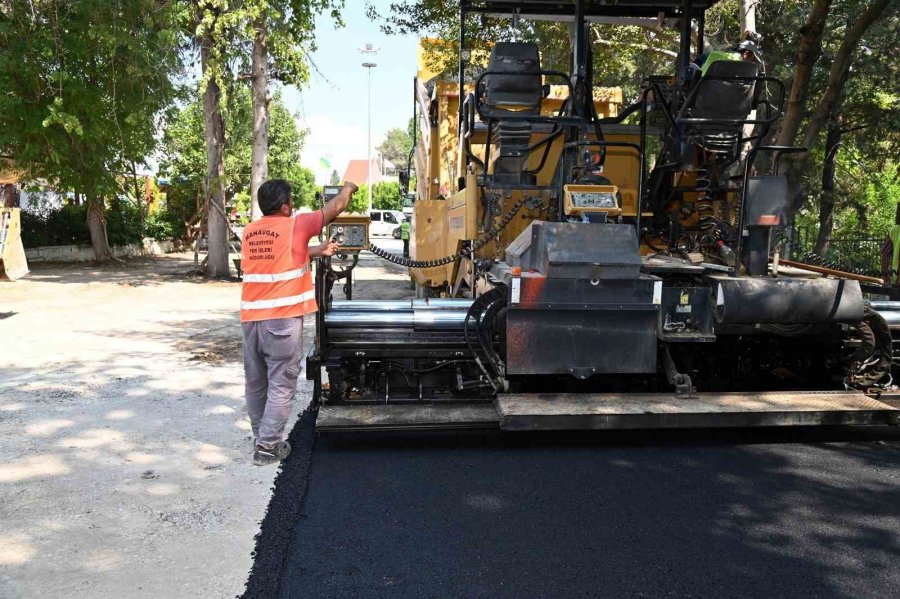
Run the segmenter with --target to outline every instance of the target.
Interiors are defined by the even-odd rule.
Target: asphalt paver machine
[[[768,146],[762,142],[782,114],[784,83],[766,74],[757,61],[719,60],[701,69],[693,64],[692,31],[702,46],[705,11],[714,1],[462,1],[460,63],[455,82],[431,77],[421,67],[414,89],[420,133],[415,148],[416,188],[410,258],[403,258],[368,244],[363,223],[333,223],[329,235],[409,268],[418,290],[416,298],[403,301],[337,300],[331,291],[337,276],[328,258],[319,259],[317,341],[307,360],[307,376],[315,382],[319,431],[473,427],[530,430],[897,424],[899,411],[884,400],[894,367],[891,327],[900,326],[900,303],[867,301],[879,281],[850,273],[793,264],[779,258],[779,235],[788,221],[786,179],[777,173],[781,157],[804,148]],[[593,22],[634,23],[637,18],[680,29],[682,46],[672,75],[648,77],[635,101],[625,106],[620,88],[595,88],[589,34]],[[542,69],[540,49],[533,43],[494,43],[482,71],[467,77],[478,56],[467,48],[466,17],[477,15],[567,22],[572,52],[569,72]]]

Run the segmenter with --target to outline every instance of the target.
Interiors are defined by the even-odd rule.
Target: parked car
[[[398,228],[404,217],[402,212],[394,210],[370,210],[371,223],[369,231],[370,236],[374,237],[379,236],[388,237],[393,236],[394,230]]]

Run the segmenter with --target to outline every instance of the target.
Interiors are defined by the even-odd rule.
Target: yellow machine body
[[[464,242],[480,239],[490,231],[493,215],[485,216],[481,194],[485,191],[476,183],[483,170],[472,163],[466,173],[464,143],[458,134],[459,106],[459,87],[457,82],[434,80],[427,87],[422,77],[432,75],[422,63],[424,53],[420,50],[420,65],[416,93],[419,133],[413,159],[416,172],[416,196],[411,232],[411,257],[417,261],[429,261],[459,253]],[[475,255],[478,259],[501,258],[506,247],[534,220],[549,220],[551,201],[547,193],[528,189],[508,189],[496,199],[501,215],[525,196],[527,202],[497,237],[488,241]],[[618,212],[610,211],[610,216],[635,216],[637,209],[637,192],[640,168],[637,152],[627,147],[607,147],[604,174],[621,197]],[[471,266],[467,258],[441,266],[410,269],[411,276],[420,284],[450,295]],[[594,105],[600,118],[615,117],[623,103],[622,88],[594,88]],[[548,185],[553,178],[564,143],[561,136],[551,143],[544,165],[536,174],[537,185]],[[557,113],[566,99],[568,88],[551,84],[549,93],[541,105],[541,114]],[[486,132],[475,130],[468,140],[472,154],[482,157],[485,152]],[[606,141],[638,143],[638,132],[617,133],[605,134]],[[540,166],[541,152],[535,152],[529,158],[528,169]],[[540,142],[548,133],[532,132],[531,143]],[[459,184],[461,177],[466,183],[463,190]]]
[[[0,280],[14,281],[26,275],[29,271],[21,235],[21,221],[19,208],[0,208]]]

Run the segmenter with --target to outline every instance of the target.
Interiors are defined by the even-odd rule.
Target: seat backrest
[[[518,42],[499,42],[493,47],[487,69],[498,74],[485,76],[483,80],[483,92],[482,103],[489,109],[489,113],[498,116],[504,113],[539,114],[543,95],[543,90],[538,46],[534,43]]]
[[[746,61],[720,61],[711,64],[703,78],[696,84],[695,93],[690,96],[688,109],[691,117],[737,120],[746,119],[751,111],[754,96],[755,82],[751,80],[739,81],[731,81],[711,79],[713,77],[756,77],[758,73],[758,64]]]

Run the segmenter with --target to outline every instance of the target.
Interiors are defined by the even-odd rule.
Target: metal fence
[[[884,237],[860,236],[830,238],[824,260],[842,270],[856,271],[875,276],[880,275],[880,259],[881,247],[884,241]],[[812,251],[815,245],[817,231],[804,228],[794,230],[791,254],[795,260],[803,261]]]

